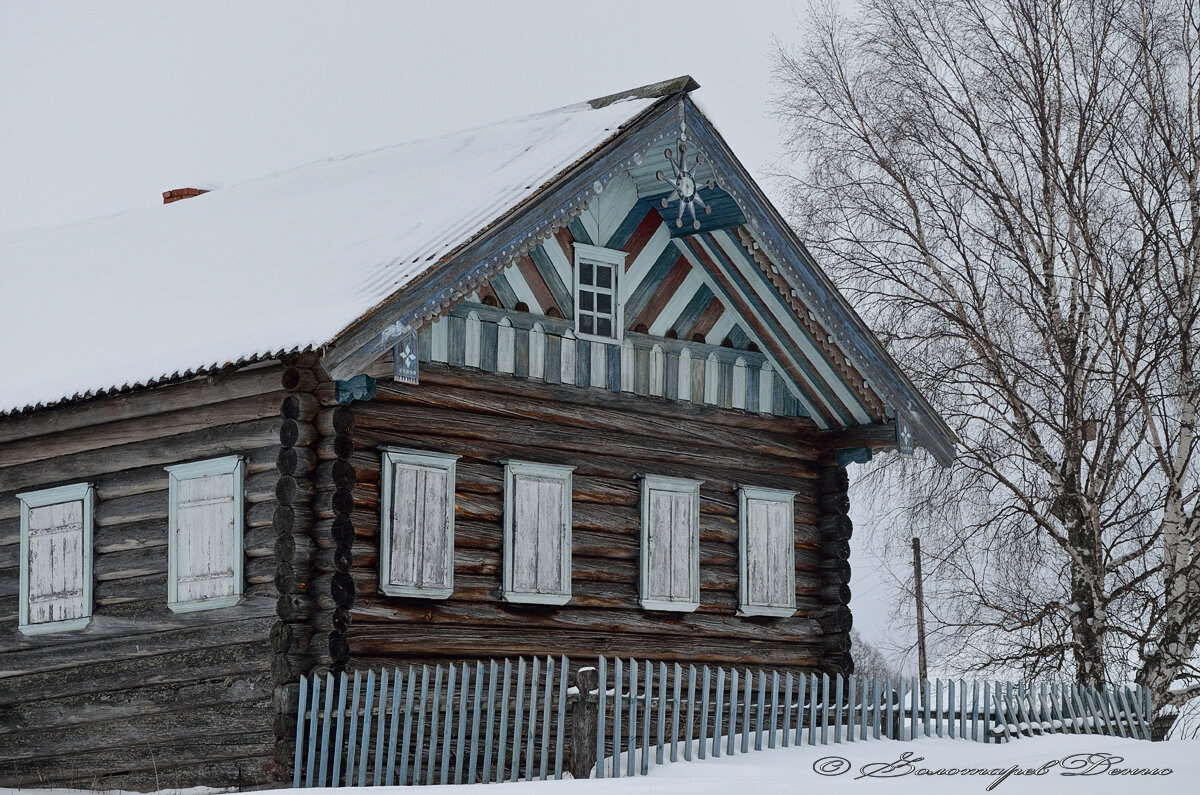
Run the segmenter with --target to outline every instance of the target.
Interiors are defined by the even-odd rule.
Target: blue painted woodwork
[[[364,374],[360,374],[344,381],[336,381],[336,398],[338,403],[343,405],[361,400],[365,401],[373,398],[376,393],[376,380]]]
[[[698,207],[696,219],[701,225],[698,231],[692,226],[690,213],[684,213],[683,226],[675,226],[678,215],[678,201],[673,201],[664,209],[661,201],[669,196],[670,190],[654,194],[647,194],[643,198],[660,216],[669,229],[673,238],[743,225],[747,220],[742,210],[731,196],[719,187],[711,190],[701,189],[698,193],[703,201],[712,208],[711,214],[705,214]]]

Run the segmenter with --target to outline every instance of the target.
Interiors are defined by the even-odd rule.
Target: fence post
[[[595,668],[586,667],[578,670],[575,674],[575,685],[578,691],[571,706],[570,731],[568,742],[569,752],[567,756],[572,776],[577,779],[587,779],[597,761],[596,752],[597,704],[593,692],[598,688],[598,676]]]

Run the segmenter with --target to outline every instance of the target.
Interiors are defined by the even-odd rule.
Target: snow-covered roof
[[[21,230],[0,236],[0,414],[125,387],[131,387],[241,361],[323,345],[593,151],[658,100],[644,96],[610,102],[584,103],[441,137],[313,163],[170,204],[59,227]]]

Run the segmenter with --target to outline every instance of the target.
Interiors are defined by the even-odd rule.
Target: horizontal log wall
[[[149,790],[203,784],[220,787],[264,785],[276,780],[272,719],[271,630],[276,618],[274,507],[284,391],[278,362],[0,420],[0,786],[48,785]],[[177,614],[167,608],[167,465],[232,454],[245,455],[245,600],[234,608]],[[83,481],[95,484],[94,571],[94,616],[86,630],[26,637],[17,631],[19,575],[19,492]]]
[[[603,391],[548,384],[433,364],[423,364],[419,387],[390,382],[390,369],[381,361],[377,397],[342,408],[339,433],[352,436],[353,445],[320,443],[318,473],[329,472],[315,500],[318,524],[352,523],[353,539],[318,532],[318,593],[317,633],[347,639],[350,666],[361,668],[413,659],[470,658],[563,653],[579,658],[602,653],[682,661],[772,665],[830,671],[843,670],[849,616],[840,587],[848,575],[845,550],[819,530],[818,433],[808,419],[769,417]],[[378,543],[381,445],[458,454],[453,595],[445,601],[386,597],[378,589]],[[573,465],[573,597],[563,608],[508,604],[501,600],[503,496],[503,459]],[[638,606],[639,473],[701,479],[701,605],[694,613],[651,612]],[[737,617],[738,484],[795,490],[797,615],[786,619]],[[352,505],[332,480],[332,461],[352,472]],[[350,627],[328,617],[348,607]]]

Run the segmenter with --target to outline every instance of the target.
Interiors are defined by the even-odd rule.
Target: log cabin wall
[[[354,589],[336,588],[329,606],[349,613],[349,626],[326,620],[325,632],[344,635],[349,667],[359,668],[441,658],[484,658],[523,654],[563,653],[580,657],[612,653],[664,660],[756,664],[833,672],[849,670],[846,556],[817,528],[821,513],[816,427],[806,418],[765,416],[599,390],[541,383],[436,364],[423,365],[419,387],[391,382],[391,362],[381,361],[371,373],[380,379],[375,398],[342,408],[342,433],[352,435],[353,452],[344,458],[322,441],[322,456],[353,465],[353,506],[347,506],[354,533],[351,555],[343,559]],[[383,596],[378,587],[381,445],[458,454],[453,595],[445,601]],[[504,458],[574,466],[572,599],[562,607],[509,604],[501,600]],[[638,605],[639,473],[701,479],[700,607],[693,613],[652,612]],[[738,484],[795,491],[797,613],[791,618],[738,617]]]
[[[292,445],[310,446],[313,431],[301,421],[315,412],[311,398],[288,399],[278,361],[178,383],[0,419],[0,786],[61,785],[145,790],[205,784],[220,787],[265,785],[277,775],[272,717],[272,627],[276,621],[275,499],[278,486],[281,432],[296,431]],[[163,466],[235,454],[244,456],[244,598],[237,606],[177,614],[167,607],[168,477]],[[20,492],[82,482],[95,484],[93,617],[87,629],[27,636],[18,631]],[[312,454],[298,456],[289,474],[302,473]],[[298,677],[298,671],[280,666],[278,676]],[[299,645],[305,639],[292,632],[288,641]],[[316,388],[311,375],[301,387]]]

